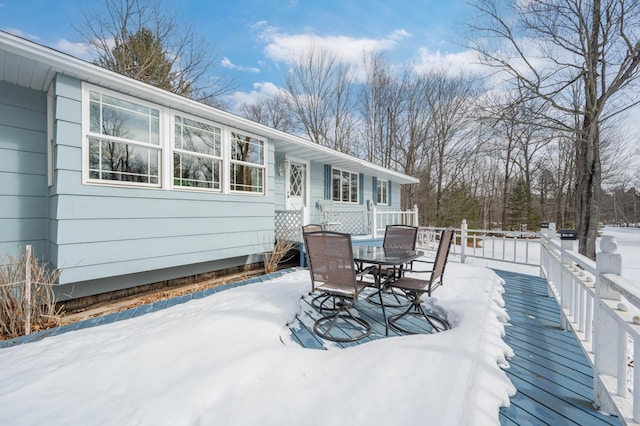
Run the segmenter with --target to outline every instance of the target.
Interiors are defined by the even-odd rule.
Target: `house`
[[[367,233],[371,224],[367,216],[374,205],[382,209],[399,210],[401,185],[418,183],[418,179],[398,173],[120,75],[52,49],[0,31],[0,233],[0,255],[15,255],[31,244],[38,257],[63,270],[55,291],[61,301],[260,262],[263,253],[272,249],[275,237],[299,230],[302,224],[324,222],[336,229],[354,233]]]

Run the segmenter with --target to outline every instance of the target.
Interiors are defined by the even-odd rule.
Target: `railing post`
[[[561,244],[561,259],[560,259],[562,267],[560,288],[561,300],[561,309],[567,309],[561,317],[561,329],[566,330],[568,327],[567,311],[573,315],[574,312],[572,304],[573,296],[573,292],[572,279],[570,270],[570,261],[566,255],[566,251],[571,251],[575,250],[575,243],[577,239],[577,232],[574,230],[561,230],[557,232],[560,234]]]
[[[418,208],[417,204],[414,204],[413,209],[413,226],[418,227],[419,227],[419,221]]]
[[[543,240],[548,239],[549,229],[549,222],[541,222],[540,227],[540,247],[539,252],[540,250],[539,257],[540,261],[539,270],[539,276],[542,278],[547,278],[543,271],[546,265],[544,264],[545,254],[545,250]],[[552,295],[551,289],[548,287],[548,296]]]
[[[599,376],[606,375],[613,377],[617,376],[617,359],[619,348],[617,324],[607,313],[602,299],[621,300],[620,294],[611,288],[608,283],[602,279],[602,274],[610,273],[620,275],[622,267],[621,255],[617,251],[617,241],[611,236],[604,235],[601,239],[600,246],[601,252],[596,254],[596,294],[593,333],[594,369],[594,404],[596,408],[611,413],[616,413],[615,408],[607,390]],[[617,379],[626,381],[626,377],[617,377]]]
[[[372,207],[372,232],[374,240],[376,237],[377,239],[377,208],[374,204]]]
[[[463,219],[461,225],[461,263],[465,263],[466,250],[467,238],[467,232],[468,226],[466,220],[467,219]]]
[[[550,223],[549,226],[548,231],[548,235],[547,235],[549,239],[555,239],[556,237],[556,224],[554,223]]]

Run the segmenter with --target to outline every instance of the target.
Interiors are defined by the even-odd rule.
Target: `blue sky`
[[[417,67],[466,67],[471,57],[461,46],[462,23],[471,10],[464,0],[396,0],[392,1],[304,0],[245,0],[217,1],[189,0],[173,1],[165,0],[182,22],[192,24],[197,33],[215,46],[218,70],[223,70],[239,84],[231,103],[247,101],[272,92],[283,85],[284,77],[294,58],[311,45],[333,49],[343,61],[359,66],[363,51],[375,50],[384,52],[393,64],[413,62]],[[72,22],[80,22],[81,10],[94,11],[102,2],[98,0],[0,0],[0,29],[26,38],[84,59],[89,58],[83,48],[77,44],[78,36],[72,26]]]

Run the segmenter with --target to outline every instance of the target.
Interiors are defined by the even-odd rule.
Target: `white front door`
[[[307,162],[291,159],[289,168],[286,174],[285,179],[286,201],[288,210],[303,210],[303,225],[308,224],[310,219],[309,202],[309,190],[308,173],[309,163]]]

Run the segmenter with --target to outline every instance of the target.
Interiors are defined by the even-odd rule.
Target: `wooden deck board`
[[[510,361],[510,367],[505,371],[518,391],[511,399],[511,406],[500,409],[500,420],[503,425],[517,424],[584,425],[617,425],[622,424],[617,417],[604,415],[592,407],[593,381],[593,371],[576,338],[571,332],[561,330],[559,326],[560,310],[554,298],[548,297],[546,282],[540,278],[511,272],[495,270],[505,281],[504,305],[510,317],[510,325],[506,327],[505,342],[511,346],[515,355]]]
[[[504,370],[518,390],[512,398],[510,406],[501,409],[499,415],[500,425],[621,425],[620,419],[597,412],[591,404],[593,389],[592,369],[573,333],[559,329],[560,311],[555,299],[548,297],[546,282],[538,277],[505,271],[495,270],[505,281],[505,306],[511,320],[505,328],[505,342],[511,346],[515,355],[510,361],[510,368]],[[328,344],[346,347],[366,343],[373,340],[386,337],[382,314],[379,307],[363,300],[357,303],[358,314],[372,325],[372,331],[369,337],[358,342],[341,344],[328,343],[317,337],[313,331],[313,322],[320,316],[306,298],[302,313],[292,327],[292,338],[306,348],[326,349]],[[412,318],[404,325],[417,332],[426,332],[425,322]],[[401,311],[396,308],[387,308],[387,316]],[[400,335],[391,328],[389,336]]]

